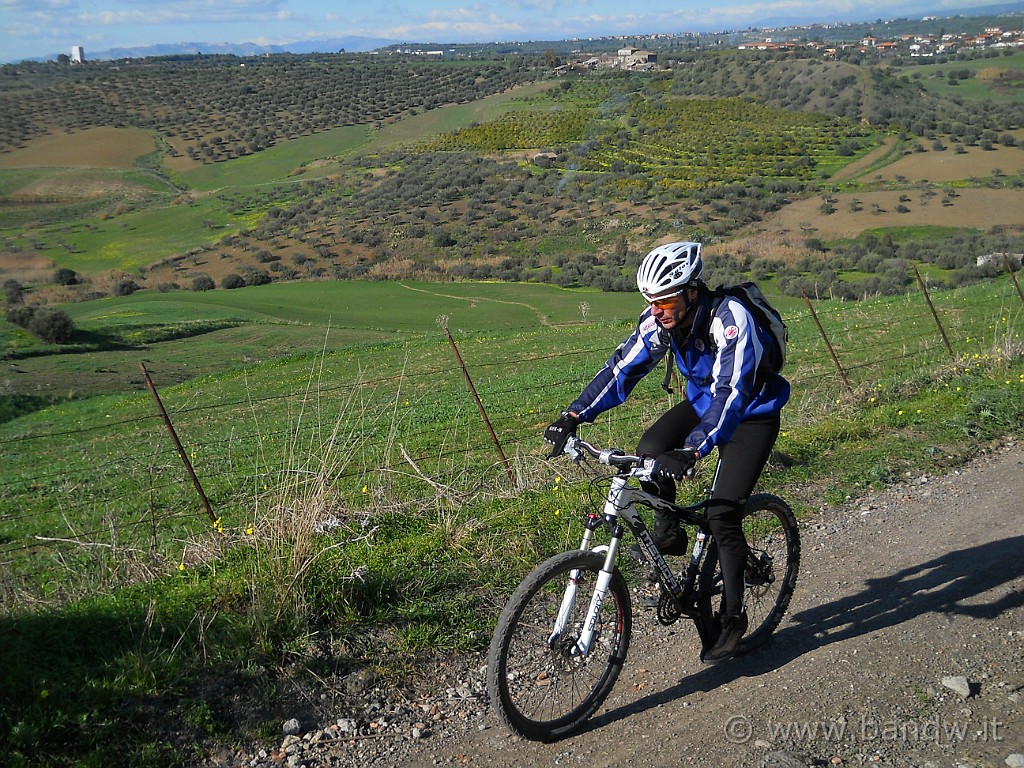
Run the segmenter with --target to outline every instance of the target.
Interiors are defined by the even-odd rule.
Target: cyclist
[[[741,523],[742,504],[754,488],[779,434],[780,412],[791,394],[788,382],[777,373],[781,352],[771,331],[761,327],[738,299],[716,295],[702,282],[703,263],[700,242],[673,242],[654,248],[643,260],[636,275],[637,287],[649,305],[641,314],[635,330],[617,349],[583,392],[545,431],[545,440],[554,446],[552,456],[560,453],[580,422],[592,422],[601,413],[624,402],[639,380],[658,366],[670,350],[686,382],[686,398],[663,414],[641,437],[636,453],[656,457],[653,482],[645,485],[646,490],[674,502],[677,481],[691,474],[697,462],[718,447],[718,460],[708,512],[709,525],[718,545],[725,595],[719,638],[702,659],[711,664],[731,658],[748,625],[743,605],[744,573],[748,551]],[[676,514],[656,512],[652,536],[662,554],[685,555],[688,540]],[[639,548],[634,545],[633,556],[640,556]]]

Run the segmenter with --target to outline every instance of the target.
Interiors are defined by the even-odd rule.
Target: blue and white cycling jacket
[[[685,441],[685,445],[696,449],[700,457],[707,456],[715,446],[727,444],[741,420],[778,413],[790,397],[790,384],[780,375],[761,368],[763,356],[774,354],[775,341],[770,332],[761,328],[740,301],[727,297],[720,301],[712,295],[702,295],[695,316],[692,333],[685,339],[662,328],[648,308],[641,314],[635,331],[616,349],[603,368],[569,408],[583,422],[592,422],[601,413],[623,403],[640,379],[653,370],[671,349],[679,369],[687,381],[685,393],[701,420]]]

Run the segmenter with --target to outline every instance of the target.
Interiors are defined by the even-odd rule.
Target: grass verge
[[[420,687],[437,659],[483,650],[501,605],[522,576],[543,557],[576,544],[580,512],[592,504],[591,474],[586,468],[543,458],[535,427],[562,405],[562,389],[549,383],[528,393],[529,411],[504,403],[533,434],[510,458],[510,478],[503,466],[484,464],[468,445],[448,396],[437,406],[440,376],[430,376],[431,393],[410,406],[408,388],[374,400],[353,382],[341,403],[323,398],[342,362],[323,350],[299,384],[289,375],[285,384],[304,393],[288,413],[287,439],[263,447],[255,468],[231,479],[247,486],[248,518],[231,527],[220,524],[185,541],[190,555],[177,563],[140,557],[136,584],[51,607],[24,606],[0,618],[0,655],[10,663],[0,688],[0,740],[12,766],[183,765],[198,763],[216,748],[274,740],[285,717],[316,719],[357,704],[343,684],[357,671],[390,686]],[[848,501],[913,474],[943,472],[964,463],[1024,424],[1024,370],[1018,315],[989,288],[953,295],[958,314],[967,316],[987,297],[992,314],[983,344],[976,336],[955,337],[959,348],[977,348],[954,361],[897,363],[863,378],[849,391],[830,387],[823,375],[802,378],[762,487],[788,498],[799,515]],[[586,429],[596,443],[629,445],[638,429],[665,405],[660,395],[639,398]],[[845,311],[854,344],[877,349],[897,329],[873,330],[872,319],[907,315],[905,299]],[[437,409],[448,429],[429,433],[435,460],[428,464],[409,451],[408,422],[422,428],[428,407]],[[92,573],[124,567],[107,548],[91,549]],[[247,392],[249,416],[260,435],[270,431],[257,405],[263,386]],[[476,361],[491,353],[510,377],[510,347],[498,347],[473,349]],[[802,341],[794,356],[795,373],[814,368]],[[709,467],[683,494],[695,498],[708,480]],[[408,360],[393,358],[396,377],[406,379]],[[842,340],[837,318],[825,315],[834,339]],[[198,385],[212,397],[218,381],[211,377]],[[583,334],[563,329],[557,336],[564,344]],[[67,566],[59,553],[51,556],[53,572]],[[351,493],[354,469],[366,479]],[[244,377],[231,376],[236,399]],[[213,419],[204,415],[203,428],[213,434]]]

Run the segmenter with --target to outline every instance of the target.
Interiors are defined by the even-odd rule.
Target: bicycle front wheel
[[[576,647],[604,560],[602,554],[570,550],[548,559],[527,576],[514,592],[498,621],[488,655],[487,684],[490,701],[505,724],[515,733],[529,740],[553,742],[575,732],[600,707],[614,686],[627,654],[632,620],[630,593],[620,572],[616,569],[598,615],[589,652],[580,656]]]
[[[749,630],[740,643],[741,652],[751,650],[765,643],[780,623],[789,605],[799,572],[800,554],[799,530],[793,513],[786,502],[774,495],[760,494],[749,498],[744,510],[743,527],[749,549],[745,578],[744,602],[749,621]]]

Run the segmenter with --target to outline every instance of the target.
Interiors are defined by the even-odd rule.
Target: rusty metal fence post
[[[1016,291],[1023,304],[1024,302],[1024,294],[1018,281],[1015,272],[1012,267],[1008,256],[1004,253],[1004,260],[1007,271],[1016,289]]]
[[[846,372],[841,363],[822,325],[812,304],[804,291],[801,291],[809,310],[822,338],[835,365],[848,391],[852,393],[853,389]]]
[[[147,385],[156,402],[162,418],[180,457],[190,476],[207,514],[213,523],[217,523],[217,518],[188,457],[182,445],[171,420],[165,408],[148,371],[144,363],[140,363]]]
[[[937,312],[931,300],[925,283],[916,265],[913,267],[917,280],[937,326],[943,341],[951,359],[955,360],[955,356],[948,338]]]
[[[514,483],[514,477],[509,463],[504,453],[481,400],[477,392],[459,351],[446,325],[444,330],[449,343],[455,355],[456,359],[484,422],[490,434],[499,456],[507,472],[510,482]]]

